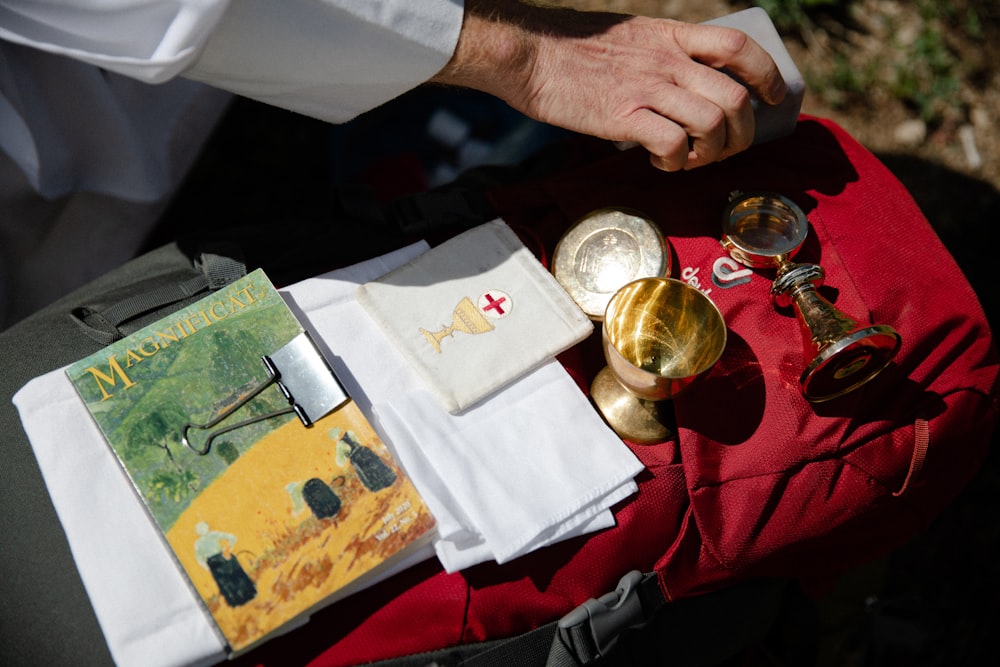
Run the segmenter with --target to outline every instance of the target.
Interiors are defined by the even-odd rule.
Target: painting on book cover
[[[321,603],[430,532],[434,522],[419,495],[355,403],[349,401],[308,428],[292,414],[260,419],[222,434],[207,446],[204,434],[190,436],[197,446],[184,445],[181,435],[187,422],[206,423],[272,377],[262,359],[301,334],[303,328],[263,272],[258,271],[71,366],[67,373],[232,650],[238,652]],[[218,426],[288,410],[288,399],[272,384]]]
[[[353,401],[307,429],[294,420],[273,431],[229,464],[226,474],[214,481],[178,518],[165,535],[234,650],[239,650],[270,630],[318,604],[328,602],[329,596],[384,562],[429,531],[434,522],[418,494]]]

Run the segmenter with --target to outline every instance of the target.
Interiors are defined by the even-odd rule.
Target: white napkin
[[[402,267],[358,288],[357,299],[399,350],[404,361],[409,362],[450,413],[459,413],[589,336],[594,330],[590,319],[502,220],[498,219],[473,228],[432,249]]]
[[[353,297],[358,285],[398,267],[426,250],[426,244],[417,244],[385,256],[288,287],[282,294],[322,347],[349,392],[368,415],[377,406],[376,423],[437,517],[443,536],[434,547],[448,570],[493,558],[508,559],[558,539],[611,525],[610,505],[636,491],[632,478],[642,466],[599,418],[568,374],[555,361],[544,365],[464,416],[454,417],[421,393],[419,381]],[[147,514],[62,369],[31,380],[14,398],[112,655],[120,665],[157,665],[211,664],[225,658],[222,642],[166,550]],[[453,493],[441,485],[463,475],[488,479],[493,471],[518,469],[512,454],[533,457],[520,462],[522,474],[544,466],[569,466],[484,483],[471,498],[466,488]],[[502,426],[487,410],[493,405],[511,420]],[[443,440],[425,449],[422,440],[435,434]],[[438,461],[435,452],[458,453],[455,459]],[[482,491],[488,487],[500,495],[496,504]],[[417,553],[406,566],[431,554]]]
[[[209,665],[225,659],[224,643],[170,555],[161,536],[62,368],[30,381],[13,397],[66,536],[79,572],[115,662],[120,665]]]
[[[330,348],[324,350],[348,391],[378,427],[427,502],[438,523],[437,554],[446,570],[453,571],[487,560],[505,562],[555,540],[614,525],[609,507],[637,490],[633,478],[641,469],[641,464],[606,425],[559,363],[551,360],[462,414],[451,415],[425,387],[421,379],[355,298],[357,274],[337,273],[300,282],[293,290],[293,307],[301,310],[300,317]]]
[[[621,455],[621,441],[590,436],[592,409],[573,400],[549,401],[549,397],[559,395],[566,372],[553,362],[484,404],[449,419],[427,418],[442,410],[432,395],[419,389],[374,406],[379,422],[391,439],[408,470],[419,470],[421,479],[436,477],[448,492],[448,521],[439,521],[440,540],[436,544],[438,557],[450,572],[489,559],[504,563],[543,545],[577,534],[614,524],[607,508],[635,491],[631,479],[638,471],[635,458]],[[567,435],[565,424],[575,424],[574,435]],[[490,433],[506,433],[508,437],[490,437]]]

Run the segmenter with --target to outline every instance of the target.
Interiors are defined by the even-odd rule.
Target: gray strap
[[[90,316],[102,318],[103,322],[117,329],[122,324],[142,315],[168,305],[185,299],[200,293],[208,288],[209,283],[205,275],[198,275],[187,280],[167,285],[123,299],[97,312],[93,312]]]
[[[106,345],[123,338],[129,333],[122,330],[122,326],[126,323],[170,305],[182,302],[210,290],[215,290],[228,284],[246,274],[246,267],[237,251],[230,250],[223,252],[204,251],[195,262],[196,268],[200,269],[200,273],[187,279],[166,284],[131,295],[107,306],[100,307],[82,306],[73,310],[72,316],[85,334],[96,342]]]
[[[195,266],[200,269],[207,282],[207,288],[214,291],[230,284],[246,275],[247,267],[239,247],[234,244],[216,245],[204,248],[199,257],[195,262]]]
[[[488,649],[467,658],[459,664],[463,667],[509,667],[514,664],[523,667],[577,667],[590,664],[610,652],[624,631],[644,625],[665,603],[655,573],[642,574],[638,571],[631,571],[620,580],[616,590],[598,598],[588,600],[558,621],[494,645]]]
[[[643,626],[666,602],[660,590],[656,573],[643,574],[634,569],[621,578],[616,590],[596,599],[588,600],[559,620],[546,667],[565,667],[588,664],[608,654],[626,630]]]

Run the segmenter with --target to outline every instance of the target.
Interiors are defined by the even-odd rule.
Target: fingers
[[[640,144],[650,153],[651,164],[664,171],[676,171],[685,167],[690,156],[689,139],[686,130],[660,113],[649,109],[639,109],[631,120],[631,126],[635,133],[630,140]]]
[[[707,71],[690,82],[666,86],[651,94],[645,107],[635,112],[629,122],[633,135],[629,138],[641,144],[654,156],[653,163],[660,168],[670,171],[701,166],[730,156],[750,146],[754,135],[754,123],[753,112],[746,89],[726,76],[698,65],[693,66]]]
[[[745,87],[719,71],[694,64],[699,71],[688,80],[681,81],[684,90],[693,96],[694,101],[692,110],[673,111],[675,118],[684,119],[683,124],[692,140],[692,167],[723,159],[748,148],[753,142],[755,130],[755,119],[749,91]]]
[[[695,60],[717,70],[725,69],[745,84],[764,102],[771,105],[780,103],[787,92],[787,88],[778,68],[767,51],[746,34],[738,30],[716,26],[678,24],[675,36],[678,44]]]
[[[661,152],[654,149],[655,140],[641,141],[652,154],[652,163],[662,169],[693,168],[725,158],[749,147],[753,143],[755,125],[750,90],[766,103],[779,103],[786,93],[785,83],[771,55],[743,32],[726,28],[675,23],[675,38],[678,45],[693,59],[688,65],[674,71],[674,83],[680,87],[664,91],[661,102],[653,104],[654,110],[684,131],[689,138],[690,149],[684,161],[678,162],[678,149],[674,129],[668,134],[673,140],[669,149]],[[732,72],[740,82],[720,71]]]

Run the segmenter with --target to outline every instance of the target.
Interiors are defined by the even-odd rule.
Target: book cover
[[[68,375],[232,653],[243,652],[311,611],[344,595],[431,535],[434,521],[418,493],[355,403],[350,399],[310,425],[289,410],[289,400],[264,358],[302,338],[303,328],[263,272],[259,270],[69,367]],[[188,423],[204,425],[233,410],[211,429],[187,428]]]

